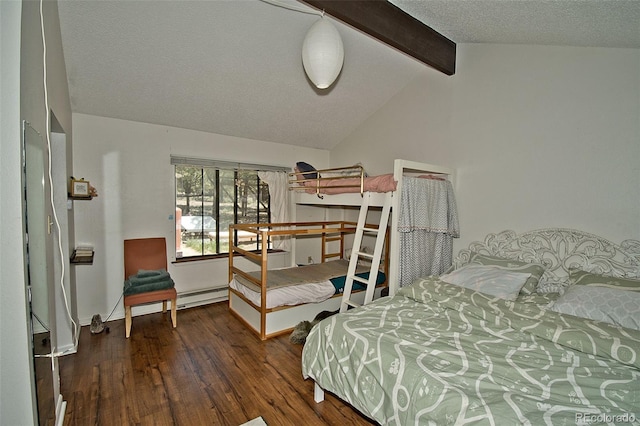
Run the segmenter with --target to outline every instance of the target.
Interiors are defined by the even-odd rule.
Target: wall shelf
[[[75,200],[92,200],[93,198],[93,196],[73,196],[70,194],[68,194],[68,199]]]
[[[93,199],[97,194],[94,188],[90,185],[88,181],[81,180],[79,181],[71,177],[71,183],[67,192],[68,200],[88,201]],[[92,246],[78,246],[73,251],[70,257],[70,264],[75,265],[92,265],[94,260],[94,255],[95,253]],[[80,185],[81,192],[79,191],[81,195],[74,194],[72,190],[76,189],[76,185]],[[70,211],[73,204],[68,202],[68,207]]]
[[[94,251],[92,251],[90,255],[82,255],[78,256],[76,252],[76,250],[74,250],[71,256],[70,261],[71,264],[80,265],[89,265],[93,264],[94,255]]]

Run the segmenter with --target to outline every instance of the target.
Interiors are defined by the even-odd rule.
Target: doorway
[[[22,152],[23,210],[25,225],[26,280],[28,293],[31,339],[35,377],[34,386],[39,424],[61,424],[66,405],[61,395],[58,356],[75,353],[79,331],[75,299],[75,280],[70,267],[70,243],[73,233],[73,213],[68,202],[68,166],[71,162],[66,135],[52,112],[51,115],[51,131],[48,137],[42,135],[27,121],[23,122]]]
[[[53,273],[52,210],[50,200],[50,189],[46,179],[48,152],[43,136],[26,121],[23,121],[23,144],[22,149],[23,183],[24,187],[23,210],[25,217],[25,232],[27,275],[27,289],[30,313],[30,326],[35,374],[35,384],[39,423],[46,424],[55,421],[55,407],[54,378],[51,358],[47,356],[52,353],[52,341],[55,330],[52,326],[52,293]]]

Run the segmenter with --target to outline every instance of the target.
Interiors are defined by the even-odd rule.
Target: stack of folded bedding
[[[157,270],[139,270],[136,275],[131,275],[124,283],[124,287],[123,292],[125,296],[128,295],[143,293],[174,288],[175,284],[167,271],[163,269]]]

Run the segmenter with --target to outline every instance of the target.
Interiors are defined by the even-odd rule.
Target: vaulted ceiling
[[[301,46],[306,33],[319,16],[282,8],[260,0],[137,1],[81,0],[58,2],[65,59],[73,112],[137,121],[302,146],[331,149],[417,76],[434,70],[401,50],[401,46],[392,47],[367,34],[354,22],[346,24],[331,17],[342,37],[345,51],[344,67],[337,81],[327,90],[316,89],[305,76],[301,60]],[[606,0],[518,0],[391,0],[392,4],[455,43],[509,43],[600,47],[640,48],[640,0]],[[317,11],[308,4],[326,3],[323,8],[330,16],[332,0],[277,1],[309,11]]]

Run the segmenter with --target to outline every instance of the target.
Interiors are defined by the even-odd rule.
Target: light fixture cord
[[[49,200],[58,237],[58,248],[60,259],[60,278],[59,282],[67,316],[71,323],[73,336],[73,347],[62,352],[53,353],[54,345],[51,346],[51,352],[49,355],[52,359],[52,369],[53,367],[53,358],[58,356],[76,352],[78,347],[80,330],[77,323],[74,319],[70,309],[68,296],[65,287],[65,272],[64,253],[62,245],[62,238],[60,225],[54,200],[53,182],[52,173],[52,154],[50,108],[48,96],[47,71],[47,48],[45,32],[43,4],[44,6],[44,0],[40,0],[39,7],[41,34],[43,49],[42,53],[43,65],[43,84],[46,128],[46,140],[48,159],[48,166],[47,171],[50,190],[50,199]]]

